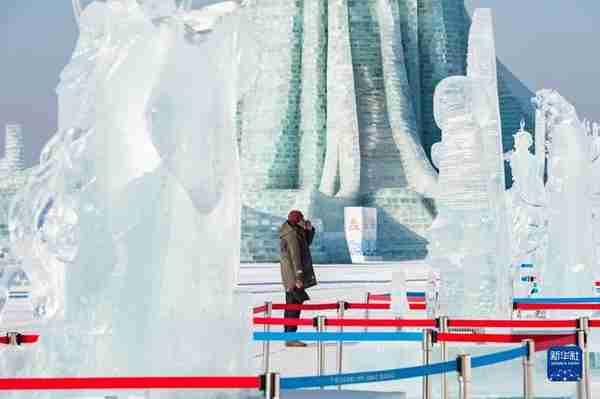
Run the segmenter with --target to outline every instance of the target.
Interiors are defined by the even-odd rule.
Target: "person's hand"
[[[297,280],[295,286],[298,289],[302,289],[304,285],[302,281],[301,280]]]
[[[304,228],[307,230],[312,230],[312,228],[313,228],[311,223],[310,220],[305,220],[304,224]]]

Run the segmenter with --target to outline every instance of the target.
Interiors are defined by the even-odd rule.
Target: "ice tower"
[[[379,209],[379,254],[389,259],[417,259],[426,256],[426,240],[422,237],[435,216],[435,207],[428,190],[437,173],[430,162],[432,144],[440,140],[440,131],[433,118],[433,96],[436,85],[447,76],[466,74],[470,19],[461,0],[297,0],[285,2],[260,0],[256,3],[262,9],[261,16],[253,22],[270,47],[261,61],[261,71],[251,91],[238,101],[238,139],[243,179],[242,262],[276,261],[278,257],[277,228],[291,207],[301,208],[316,222],[320,232],[314,245],[316,262],[343,262],[349,259],[343,232],[343,206],[371,206]],[[504,150],[512,149],[512,135],[524,115],[532,126],[533,112],[529,100],[532,94],[499,63],[497,75]]]

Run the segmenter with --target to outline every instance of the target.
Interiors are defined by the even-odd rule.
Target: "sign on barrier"
[[[573,346],[567,347],[555,347],[549,348],[547,355],[547,376],[549,381],[554,382],[576,382],[581,380],[583,372],[583,356],[582,351],[579,347]]]

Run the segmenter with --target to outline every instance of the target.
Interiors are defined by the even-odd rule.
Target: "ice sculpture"
[[[482,166],[485,170],[490,210],[490,217],[495,233],[495,252],[497,283],[498,303],[504,306],[509,304],[506,299],[508,295],[507,286],[510,261],[509,226],[504,192],[506,187],[503,153],[499,95],[498,93],[497,64],[494,35],[492,9],[481,8],[474,11],[472,24],[470,28],[467,76],[482,82],[488,96],[491,100],[491,110],[490,117],[483,123],[482,142],[483,147],[482,158]]]
[[[239,298],[233,294],[235,271],[239,262],[239,171],[233,121],[239,75],[251,69],[238,48],[258,52],[247,27],[252,6],[238,10],[234,2],[219,3],[193,15],[182,15],[170,0],[139,3],[132,1],[94,2],[83,11],[80,22],[81,33],[73,58],[63,72],[59,89],[60,129],[44,149],[38,170],[13,205],[10,225],[14,249],[24,258],[28,273],[55,292],[50,295],[36,289],[39,297],[59,297],[61,289],[50,277],[65,267],[64,317],[47,319],[42,341],[24,362],[13,361],[19,353],[4,353],[3,375],[36,375],[237,374],[247,372],[246,320],[241,316]],[[202,29],[195,30],[185,20],[193,17]],[[179,397],[176,392],[164,392],[151,397]]]
[[[548,139],[548,181],[546,186],[548,194],[548,240],[547,265],[543,278],[546,295],[584,296],[590,293],[593,275],[591,208],[589,176],[589,141],[584,126],[580,121],[573,106],[554,90],[542,90],[537,92],[534,103],[541,113],[546,124],[545,129]]]
[[[544,163],[528,150],[533,146],[533,139],[530,133],[524,130],[526,122],[522,121],[521,128],[514,136],[514,150],[508,155],[513,177],[513,185],[507,192],[507,199],[509,203],[509,213],[512,224],[511,244],[512,254],[512,264],[518,267],[523,264],[532,266],[538,279],[544,269],[547,244],[547,201],[543,178],[544,172]],[[514,292],[516,296],[526,296],[531,293],[518,289]],[[519,282],[517,287],[524,287]]]
[[[444,282],[441,303],[442,310],[451,315],[477,314],[482,316],[496,310],[496,290],[491,284],[495,279],[494,261],[492,249],[495,232],[490,218],[486,176],[481,164],[483,123],[490,117],[491,102],[482,84],[474,79],[458,76],[445,79],[437,86],[434,98],[434,109],[436,121],[442,130],[442,141],[433,146],[431,155],[440,171],[438,185],[439,190],[435,197],[438,214],[429,231],[429,253],[427,261],[430,265],[441,270]]]
[[[591,142],[591,151],[590,155],[591,163],[591,169],[589,181],[591,185],[590,191],[592,206],[592,218],[593,240],[594,250],[592,258],[596,260],[594,269],[595,269],[594,279],[597,280],[600,278],[599,268],[600,264],[600,125],[594,122],[592,125],[592,133],[590,138]]]
[[[438,214],[428,232],[429,244],[428,263],[441,270],[444,281],[441,303],[442,309],[452,315],[478,314],[482,316],[508,311],[509,279],[509,237],[504,190],[504,169],[502,152],[496,71],[496,63],[490,10],[476,10],[469,38],[469,57],[468,76],[457,76],[444,79],[436,88],[434,99],[434,114],[436,122],[442,130],[442,141],[432,146],[432,159],[440,171],[435,196]]]

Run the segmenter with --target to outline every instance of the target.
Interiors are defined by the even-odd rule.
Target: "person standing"
[[[315,234],[315,229],[309,220],[305,220],[303,214],[298,210],[293,210],[289,212],[287,220],[280,228],[280,263],[282,280],[286,294],[286,304],[295,304],[299,305],[310,299],[305,289],[318,285],[314,271],[310,247]],[[301,310],[285,310],[284,318],[296,319],[300,317]],[[306,343],[296,340],[286,341],[286,347],[306,347]],[[297,326],[284,326],[284,332],[297,332]]]

